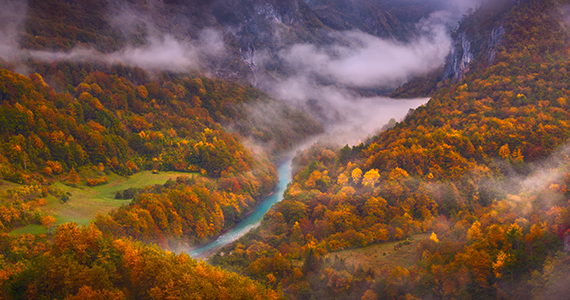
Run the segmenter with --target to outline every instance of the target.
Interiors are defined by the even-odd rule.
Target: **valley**
[[[254,0],[187,1],[183,0],[52,0],[0,1],[0,299],[465,299],[563,299],[568,292],[570,229],[569,112],[570,25],[568,0],[477,1],[417,0]]]

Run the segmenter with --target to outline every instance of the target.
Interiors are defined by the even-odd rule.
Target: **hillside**
[[[94,1],[86,0],[46,1],[30,0],[26,2],[8,0],[5,9],[14,12],[7,24],[0,23],[0,27],[6,28],[6,36],[2,36],[2,44],[7,48],[0,55],[25,64],[30,57],[44,61],[51,61],[64,58],[80,61],[120,62],[127,65],[180,71],[197,70],[203,73],[209,73],[219,78],[262,86],[269,86],[275,81],[292,75],[297,71],[284,60],[283,51],[288,51],[296,45],[310,44],[320,47],[335,43],[341,45],[355,42],[352,38],[344,36],[344,32],[359,31],[371,36],[396,41],[409,41],[419,36],[418,22],[429,17],[430,13],[446,7],[441,1],[399,1],[396,5],[390,1],[371,0],[349,1],[303,1],[299,0],[281,1],[233,1]],[[321,78],[329,85],[334,85],[335,78]]]
[[[500,26],[504,29],[492,60],[481,50],[462,75],[443,83],[433,93],[433,98],[394,127],[357,146],[339,149],[323,144],[317,144],[298,156],[299,170],[285,194],[284,200],[268,213],[260,228],[213,256],[211,262],[242,272],[267,283],[282,287],[291,298],[304,299],[390,298],[397,299],[478,298],[557,299],[567,291],[563,275],[568,266],[564,246],[569,234],[567,141],[569,135],[567,101],[569,96],[565,74],[568,61],[568,36],[564,1],[527,1],[503,10],[490,18],[486,6],[465,19],[455,35],[460,37],[462,30],[475,30],[467,24],[486,23],[488,30],[473,31],[483,35]],[[336,251],[363,247],[387,241],[405,241],[407,237],[423,232],[435,234],[421,242],[413,267],[398,266],[380,274],[346,264],[346,260],[333,259]]]
[[[11,13],[0,20],[0,298],[11,299],[279,299],[561,299],[568,293],[570,234],[570,178],[567,140],[570,135],[567,70],[570,66],[568,0],[486,1],[473,11],[456,9],[463,1],[318,0],[168,1],[8,0],[0,6]],[[274,190],[277,178],[274,164],[303,141],[327,130],[325,139],[297,152],[294,162],[295,174],[282,199],[267,214],[259,227],[211,256],[209,264],[171,251],[207,243],[244,218],[255,205]],[[432,96],[430,101],[380,129],[388,101],[377,96],[417,75],[392,93],[393,97]],[[81,196],[81,210],[91,209],[86,195],[106,192],[105,201],[118,201],[85,226],[60,221],[94,215],[101,207],[54,218],[53,212],[71,212]],[[168,171],[184,175],[167,181],[147,177],[148,187],[127,185],[111,199],[109,186],[144,170],[150,177]],[[338,147],[337,128],[359,139],[362,134],[355,119],[379,126],[358,145]],[[18,234],[26,224],[44,228],[46,234]]]
[[[0,228],[4,233],[25,225],[45,228],[47,235],[3,234],[0,273],[2,299],[41,298],[82,299],[165,299],[172,296],[191,297],[276,299],[278,294],[251,280],[199,263],[186,255],[172,255],[162,248],[137,244],[133,239],[158,244],[166,249],[203,243],[239,221],[263,198],[273,191],[277,178],[273,164],[286,151],[309,136],[323,132],[323,128],[312,116],[287,104],[276,101],[244,80],[232,81],[216,78],[210,73],[218,63],[226,66],[232,55],[220,60],[199,54],[197,58],[188,56],[168,57],[163,61],[147,56],[137,56],[150,43],[145,33],[122,32],[110,13],[125,13],[131,8],[118,9],[113,2],[76,1],[9,1],[0,5],[13,13],[0,22],[0,117]],[[188,175],[153,187],[137,187],[134,200],[133,189],[118,192],[115,199],[103,198],[112,207],[128,204],[107,215],[109,208],[102,208],[97,197],[86,197],[104,185],[116,185],[120,176],[130,176],[142,170],[155,173],[173,171]],[[86,223],[98,212],[97,223],[79,228],[75,223],[57,224],[64,221],[77,220]],[[172,23],[158,21],[143,30],[152,30],[155,25],[166,31]],[[192,40],[200,33],[196,29],[176,38]],[[169,264],[178,266],[156,273],[150,269]],[[55,271],[64,275],[47,279],[40,275]],[[197,44],[185,44],[183,51],[192,50]],[[240,61],[230,71],[239,75]],[[133,268],[145,273],[120,273]],[[213,66],[200,64],[209,60]],[[137,9],[145,5],[132,3]],[[176,7],[166,3],[165,9]],[[203,22],[200,27],[213,26]],[[211,46],[218,41],[200,45]]]
[[[45,235],[16,235],[0,234],[2,256],[2,269],[0,276],[3,287],[0,293],[3,299],[158,299],[187,299],[191,298],[212,299],[279,299],[279,294],[249,279],[197,261],[186,254],[175,254],[167,252],[154,245],[147,245],[117,238],[105,238],[94,225],[79,227],[71,222],[57,228],[52,241],[46,241]]]

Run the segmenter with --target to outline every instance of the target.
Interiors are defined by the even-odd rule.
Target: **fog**
[[[297,44],[288,49],[280,51],[279,55],[292,69],[297,70],[297,75],[309,76],[316,75],[327,77],[331,77],[334,81],[349,85],[361,87],[371,87],[384,86],[395,87],[407,81],[412,77],[432,70],[441,65],[449,52],[451,43],[448,33],[447,21],[453,16],[448,12],[438,11],[416,25],[421,36],[411,42],[407,43],[384,39],[358,31],[350,31],[331,34],[340,43],[331,45],[319,46],[308,44]]]
[[[279,51],[278,55],[290,71],[287,77],[278,79],[263,77],[259,80],[259,87],[267,91],[275,98],[308,110],[325,125],[328,134],[327,139],[341,145],[348,144],[352,145],[360,143],[367,137],[377,133],[392,117],[401,122],[410,109],[426,103],[429,98],[411,99],[391,99],[384,97],[364,97],[353,91],[354,88],[394,88],[404,83],[412,77],[431,71],[443,65],[446,56],[449,52],[451,43],[449,31],[457,17],[448,11],[438,11],[416,24],[418,37],[406,43],[388,39],[384,39],[358,31],[333,32],[329,37],[336,42],[328,45],[296,44]],[[262,53],[257,59],[263,64],[267,63],[268,57]]]
[[[271,91],[275,98],[282,99],[298,107],[304,107],[323,123],[327,132],[327,140],[341,146],[347,144],[354,145],[360,143],[369,136],[378,133],[381,128],[393,118],[400,122],[410,110],[426,103],[430,98],[408,99],[393,99],[385,97],[362,97],[348,90],[332,86],[319,85],[304,77],[291,77],[274,85]]]
[[[500,174],[490,170],[489,174],[482,171],[480,167],[465,174],[466,178],[474,178],[478,199],[468,199],[467,196],[456,193],[454,199],[459,203],[467,203],[476,201],[484,205],[496,200],[508,208],[510,212],[523,219],[531,218],[533,214],[545,209],[566,204],[564,193],[566,188],[564,182],[570,171],[570,143],[559,148],[547,158],[537,161],[520,164],[512,163],[497,158],[487,166],[493,170],[500,169]],[[451,182],[424,182],[433,197],[437,199],[443,194],[457,192],[456,188],[450,185]]]
[[[204,58],[215,56],[223,55],[225,49],[221,33],[212,29],[205,29],[200,32],[200,38],[194,41],[186,40],[179,40],[170,35],[156,36],[148,37],[146,45],[138,46],[128,46],[118,51],[110,53],[102,53],[92,48],[82,46],[78,46],[67,52],[33,51],[21,51],[20,55],[25,56],[44,61],[60,61],[64,60],[82,62],[101,62],[111,64],[117,64],[119,63],[130,66],[136,66],[151,70],[164,70],[182,72],[193,70],[199,70],[207,65]]]
[[[252,58],[246,53],[242,54],[244,60],[251,60],[250,65],[264,64],[276,57],[289,71],[286,76],[269,76],[256,69],[255,84],[274,98],[301,109],[309,111],[324,124],[331,140],[335,135],[339,144],[358,143],[368,136],[375,133],[392,118],[400,121],[410,109],[425,103],[429,99],[397,100],[380,97],[365,98],[354,92],[354,88],[391,89],[401,85],[414,76],[423,74],[441,66],[449,52],[451,43],[449,33],[468,8],[478,4],[479,0],[435,0],[444,2],[446,9],[433,13],[416,24],[417,37],[405,43],[391,39],[384,39],[359,31],[328,31],[328,40],[335,41],[326,45],[302,43],[278,47],[278,51],[272,55],[260,51]],[[139,7],[124,1],[109,2],[107,20],[108,24],[127,38],[127,45],[113,53],[103,53],[89,46],[79,45],[69,51],[36,51],[19,49],[18,43],[26,17],[26,2],[10,0],[1,3],[0,57],[9,60],[24,61],[30,58],[47,62],[60,61],[93,62],[136,66],[151,70],[165,70],[179,72],[197,70],[207,75],[212,71],[208,69],[210,62],[218,58],[231,57],[228,48],[224,41],[224,28],[206,28],[201,30],[196,38],[190,38],[182,29],[191,21],[187,20],[176,23],[180,29],[173,32],[157,25],[152,13],[161,2],[150,1]],[[250,107],[252,117],[266,115],[266,107]],[[276,117],[272,121],[285,124]]]
[[[23,25],[26,19],[27,9],[27,1],[17,0],[4,0],[0,2],[0,58],[8,60],[14,59],[17,54],[19,46],[18,45],[19,38],[23,29]]]
[[[510,170],[502,183],[492,185],[495,193],[499,195],[506,195],[505,202],[511,205],[514,211],[522,216],[526,216],[532,212],[533,205],[541,205],[544,207],[549,207],[557,204],[563,198],[557,185],[562,183],[566,175],[570,170],[570,143],[562,146],[546,159],[528,165],[529,173],[521,174]]]
[[[15,0],[0,1],[0,58],[18,65],[29,58],[47,62],[60,61],[93,62],[111,64],[121,64],[140,67],[150,70],[185,72],[193,70],[207,71],[206,66],[209,60],[226,55],[226,49],[221,32],[210,28],[205,28],[200,31],[196,39],[176,37],[174,33],[163,32],[155,25],[149,15],[138,11],[125,4],[110,3],[108,19],[110,25],[127,37],[128,44],[120,50],[110,53],[103,53],[90,46],[79,44],[70,51],[43,51],[20,49],[19,42],[23,36],[25,23],[27,16],[27,2]],[[144,41],[142,45],[139,39],[142,31]]]

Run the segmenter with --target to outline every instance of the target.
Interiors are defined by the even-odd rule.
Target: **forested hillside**
[[[122,175],[128,175],[141,169],[190,171],[199,172],[213,178],[231,178],[242,184],[254,186],[247,193],[250,202],[269,192],[274,185],[275,175],[269,161],[254,157],[252,153],[240,143],[238,136],[230,134],[218,123],[233,124],[247,119],[244,105],[268,101],[267,97],[254,89],[205,78],[167,77],[161,81],[145,81],[145,72],[139,69],[132,72],[142,77],[137,81],[145,84],[135,85],[124,77],[99,71],[86,72],[78,67],[73,73],[80,77],[79,71],[85,76],[78,83],[71,93],[57,93],[44,82],[41,75],[33,74],[30,79],[6,70],[2,70],[2,112],[1,116],[3,157],[2,173],[3,179],[22,184],[41,183],[87,166],[99,166],[102,171],[112,171]],[[296,139],[321,130],[318,124],[304,122],[309,119],[302,114],[288,111],[290,115],[298,115],[298,124],[308,125],[294,130]],[[285,130],[276,133],[269,131],[256,133],[282,141],[278,145],[284,149],[294,142]],[[66,70],[64,64],[43,71],[44,74],[65,75],[60,69]],[[93,185],[103,178],[80,178]],[[253,134],[245,129],[241,132],[245,138]],[[70,82],[73,75],[68,74]]]
[[[527,1],[508,10],[496,20],[506,30],[491,66],[483,54],[471,66],[462,79],[441,84],[430,101],[391,129],[371,138],[363,144],[338,150],[325,145],[316,145],[297,157],[300,168],[281,202],[265,218],[260,228],[214,256],[212,262],[244,273],[274,286],[280,286],[294,299],[342,299],[353,298],[424,299],[451,298],[558,299],[567,293],[567,282],[563,273],[568,268],[564,245],[570,226],[568,215],[568,151],[565,144],[569,135],[567,100],[569,96],[566,72],[569,54],[565,1]],[[338,250],[359,248],[384,241],[402,241],[393,251],[416,251],[411,267],[399,266],[376,275],[366,259],[352,266],[333,255]],[[425,239],[414,249],[405,248],[417,233],[432,233],[431,238]]]
[[[176,254],[167,252],[155,245],[147,245],[120,238],[106,238],[94,225],[79,227],[75,224],[69,223],[58,227],[53,237],[53,241],[46,241],[45,235],[11,235],[4,233],[0,235],[2,256],[0,279],[2,283],[1,299],[186,299],[279,299],[279,294],[245,277],[216,268],[201,261],[197,261],[186,254]]]
[[[89,230],[96,233],[89,242],[103,247],[91,251],[81,245],[75,234],[59,237],[59,231],[74,225],[62,225],[55,230],[55,237],[77,251],[98,257],[97,251],[119,251],[109,243],[122,243],[140,254],[149,251],[147,262],[165,267],[166,260],[182,259],[184,263],[177,262],[178,270],[168,269],[163,282],[155,286],[144,283],[146,290],[140,288],[139,274],[128,281],[109,279],[96,286],[97,270],[104,270],[109,278],[122,278],[124,274],[113,274],[115,269],[131,269],[117,265],[118,261],[76,261],[77,255],[73,252],[47,259],[52,245],[45,235],[13,237],[7,235],[2,264],[5,294],[17,299],[37,296],[74,298],[86,296],[121,299],[126,298],[166,297],[171,293],[182,297],[197,292],[217,299],[221,277],[244,288],[241,296],[232,291],[228,297],[276,297],[272,291],[265,295],[256,284],[243,285],[243,278],[200,264],[196,269],[195,261],[187,257],[174,258],[156,248],[112,240],[121,236],[156,243],[167,248],[192,245],[206,241],[241,219],[260,200],[272,191],[276,182],[276,173],[268,156],[279,153],[304,137],[323,129],[307,115],[281,105],[274,105],[278,112],[291,117],[295,122],[277,132],[270,127],[253,132],[245,124],[257,121],[248,115],[248,106],[269,105],[273,100],[254,88],[202,77],[161,74],[158,79],[150,79],[146,71],[117,66],[113,69],[93,70],[90,65],[62,64],[49,66],[38,64],[34,66],[51,80],[61,79],[67,86],[66,92],[56,93],[37,72],[27,77],[4,69],[0,70],[1,172],[4,185],[0,221],[3,230],[30,224],[40,224],[53,231],[56,219],[37,210],[46,204],[46,198],[57,197],[65,205],[69,197],[52,183],[59,180],[75,188],[106,184],[111,172],[125,176],[147,169],[156,172],[172,170],[187,172],[193,179],[180,178],[135,199],[131,204],[110,215],[102,215]],[[206,280],[209,275],[216,280],[192,288],[183,283],[171,283],[181,287],[163,292],[171,277],[183,281],[182,274]],[[240,142],[246,138],[263,142],[269,139],[281,141],[272,145],[266,154],[254,154]],[[43,283],[38,276],[61,265],[66,270],[76,265],[84,269],[65,271],[68,279],[52,278],[54,283]],[[59,286],[66,280],[76,281],[84,273],[94,278],[72,287]],[[241,129],[231,135],[221,124]],[[207,287],[216,282],[216,293],[207,292]],[[35,242],[21,249],[16,243],[27,243],[30,239]]]
[[[397,52],[418,51],[425,46],[446,50],[445,22],[430,28],[432,13],[452,5],[445,1],[386,0],[336,1],[151,1],[31,0],[0,5],[13,13],[0,22],[0,254],[0,299],[562,299],[570,292],[568,279],[570,242],[569,106],[570,2],[561,0],[494,1],[468,11],[451,34],[450,55],[440,69],[410,67],[394,77],[405,78],[422,70],[430,70],[392,92],[394,97],[429,96],[433,99],[354,146],[320,142],[296,153],[293,178],[280,202],[269,211],[259,227],[214,254],[206,264],[176,251],[205,243],[239,222],[265,197],[274,190],[277,180],[275,165],[286,151],[326,129],[314,117],[331,108],[330,122],[344,122],[341,101],[358,105],[360,95],[378,95],[393,83],[368,84],[370,78],[357,78],[368,69],[351,67],[371,60],[367,55],[385,47]],[[79,226],[51,213],[54,207],[74,209],[72,190],[84,195],[102,186],[112,187],[134,174],[178,172],[179,177],[152,186],[113,190],[114,197],[92,201],[126,201],[118,209],[107,208],[87,225]],[[314,90],[297,98],[297,106],[278,101],[251,85],[265,80],[261,87],[275,85],[295,96]],[[320,69],[322,61],[345,66],[347,74]],[[36,235],[14,233],[14,229],[32,232]],[[337,139],[331,131],[327,140]]]
[[[191,295],[214,298],[276,298],[277,294],[239,276],[209,267],[184,255],[174,256],[158,248],[133,243],[130,239],[156,243],[167,248],[199,244],[217,235],[244,217],[256,203],[272,191],[277,179],[273,164],[283,152],[310,135],[322,132],[323,128],[309,115],[289,106],[276,102],[264,93],[248,85],[205,77],[199,71],[171,72],[144,69],[116,63],[63,60],[46,61],[41,58],[20,56],[16,61],[1,61],[0,80],[0,170],[1,185],[0,226],[5,233],[16,227],[37,224],[47,227],[49,235],[27,236],[5,236],[2,251],[2,298],[13,299],[31,298],[146,299],[165,299],[172,296],[187,298]],[[98,45],[100,51],[112,51],[131,41],[126,38],[111,39],[109,28],[92,26],[104,22],[99,4],[87,2],[61,2],[55,7],[31,1],[22,47],[35,50],[70,50],[77,42]],[[96,185],[105,185],[114,174],[128,176],[143,170],[183,172],[189,175],[144,192],[129,205],[110,215],[100,215],[96,225],[81,229],[70,223],[56,228],[56,219],[42,209],[48,202],[61,201],[61,205],[69,205],[69,195],[57,186],[58,182],[84,190]],[[139,274],[118,274],[116,270],[131,270],[141,259],[140,269],[148,279]],[[274,123],[269,123],[255,111],[271,108]],[[264,148],[254,153],[243,145],[245,140]],[[44,280],[43,275],[52,271],[65,275]],[[162,275],[143,269],[161,265]],[[26,77],[15,72],[24,66],[30,75]],[[82,245],[81,234],[89,236],[88,246]],[[94,9],[89,18],[83,19],[87,9]],[[175,268],[165,267],[170,263],[177,264]],[[72,286],[64,286],[70,281],[77,282]],[[62,20],[51,13],[66,16]],[[127,265],[121,265],[123,253]],[[112,260],[104,259],[104,255],[112,255]],[[130,240],[117,240],[122,236]]]

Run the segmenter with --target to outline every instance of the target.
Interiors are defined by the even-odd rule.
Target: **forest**
[[[461,31],[472,37],[474,60],[459,78],[445,77],[445,66],[409,81],[393,91],[392,97],[431,96],[430,101],[356,145],[339,145],[323,139],[295,153],[293,177],[280,201],[265,216],[260,226],[201,261],[179,250],[205,244],[241,221],[261,200],[274,191],[278,179],[275,167],[285,154],[307,139],[327,130],[312,113],[280,101],[244,80],[254,73],[238,57],[240,39],[224,38],[231,45],[230,58],[217,58],[208,66],[220,74],[220,66],[228,64],[234,76],[214,76],[204,68],[190,71],[151,70],[123,63],[110,64],[100,61],[44,60],[30,55],[18,61],[0,58],[0,299],[563,299],[569,291],[570,209],[569,107],[570,27],[566,0],[532,0],[481,6],[465,15],[452,36],[458,38]],[[94,1],[30,1],[20,47],[32,51],[71,51],[79,44],[93,45],[100,53],[110,53],[132,43],[144,43],[147,31],[120,33],[107,23],[104,5]],[[180,175],[161,184],[116,191],[115,199],[129,202],[115,209],[108,209],[85,224],[63,221],[48,208],[74,205],[67,187],[84,190],[116,184],[116,180],[140,173],[176,172]],[[337,0],[333,6],[301,4],[302,26],[290,35],[311,40],[323,35],[323,28],[374,30],[347,11],[337,14],[344,4]],[[411,36],[409,21],[419,19],[436,6],[363,2],[361,11],[386,7],[380,36]],[[162,30],[183,26],[163,16],[157,26]],[[29,226],[42,227],[41,233],[13,233]],[[208,25],[233,21],[229,13],[224,18],[208,19]],[[197,35],[199,23],[186,24],[189,35]],[[275,78],[290,71],[276,65]],[[174,1],[161,8],[174,10]],[[192,13],[208,11],[200,5]],[[497,27],[504,32],[496,42]],[[407,9],[416,8],[404,18]]]
[[[488,299],[562,299],[567,291],[565,272],[568,268],[565,242],[570,234],[568,212],[568,123],[567,98],[568,32],[554,10],[557,1],[532,1],[515,7],[504,15],[505,36],[493,65],[486,65],[482,58],[458,83],[448,80],[438,85],[430,101],[390,129],[370,138],[363,144],[340,149],[326,144],[317,144],[297,155],[298,170],[282,201],[267,214],[260,228],[222,250],[211,259],[212,263],[235,270],[282,289],[296,299]],[[397,266],[379,274],[361,264],[351,265],[334,254],[345,249],[357,249],[384,242],[399,241],[393,250],[400,251],[419,233],[432,233],[430,237],[421,240],[415,250],[412,267]]]

